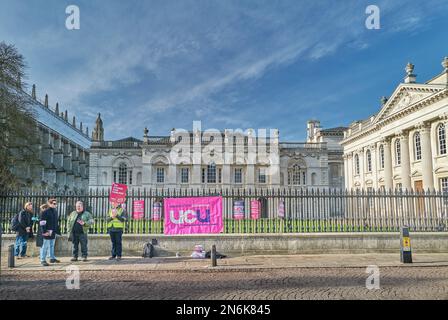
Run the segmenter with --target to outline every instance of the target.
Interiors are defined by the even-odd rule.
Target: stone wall
[[[201,243],[208,251],[212,244],[216,244],[217,250],[222,253],[229,255],[280,254],[310,254],[341,253],[399,253],[400,242],[398,233],[315,233],[311,234],[266,234],[248,235],[242,234],[234,235],[195,235],[167,236],[158,234],[148,235],[123,235],[123,256],[137,256],[141,255],[144,244],[152,239],[157,239],[156,256],[171,256],[179,252],[184,256],[190,255],[195,245]],[[434,233],[422,233],[411,233],[411,244],[413,252],[428,253],[448,253],[448,233],[444,232]],[[108,235],[89,235],[89,256],[110,256],[111,243]],[[56,244],[56,254],[61,257],[71,255],[71,244],[65,236],[57,239]],[[2,254],[6,254],[7,246],[14,243],[14,235],[4,235],[2,243]],[[28,254],[34,256],[38,256],[38,251],[33,240],[30,242]]]

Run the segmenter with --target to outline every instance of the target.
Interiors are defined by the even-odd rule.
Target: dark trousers
[[[73,257],[78,257],[79,249],[79,243],[81,246],[81,251],[82,257],[87,257],[88,255],[88,241],[87,234],[84,233],[80,234],[73,233],[73,249],[72,254],[73,252]]]
[[[122,237],[123,231],[111,231],[109,232],[112,244],[111,256],[114,257],[121,257],[122,255]]]

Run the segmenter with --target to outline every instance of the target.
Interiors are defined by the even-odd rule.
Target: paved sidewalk
[[[16,268],[8,269],[6,256],[2,260],[2,273],[28,271],[65,271],[67,266],[73,264],[86,271],[122,271],[186,271],[212,270],[221,271],[250,271],[264,269],[305,268],[347,268],[360,267],[364,268],[369,265],[376,265],[380,267],[405,267],[448,266],[448,254],[417,254],[413,253],[414,264],[401,264],[399,254],[337,254],[315,255],[264,255],[231,257],[223,259],[218,259],[218,267],[212,268],[210,259],[195,259],[188,257],[157,257],[144,259],[140,257],[124,257],[122,261],[110,261],[105,257],[91,257],[88,262],[70,262],[70,257],[59,258],[62,263],[52,264],[48,267],[41,266],[37,258],[31,258],[16,260]]]

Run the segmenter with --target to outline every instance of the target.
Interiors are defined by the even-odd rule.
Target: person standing
[[[38,225],[36,237],[36,247],[42,248],[41,247],[43,246],[43,242],[42,229],[40,226],[40,222],[42,215],[43,212],[49,208],[48,204],[46,203],[47,204],[42,204],[39,208],[39,213],[37,217],[35,217],[35,223],[39,224]]]
[[[120,261],[122,257],[122,233],[123,235],[125,221],[127,220],[127,214],[125,210],[121,206],[121,205],[114,202],[111,202],[112,207],[113,208],[109,209],[107,221],[108,222],[107,226],[108,232],[110,235],[112,245],[111,256],[109,260],[117,259],[115,260]]]
[[[71,213],[68,218],[68,237],[69,241],[72,241],[73,247],[72,253],[73,257],[71,260],[73,262],[78,261],[79,245],[80,243],[81,247],[82,261],[85,262],[87,261],[88,251],[88,234],[89,228],[93,225],[94,221],[91,214],[84,209],[84,205],[82,201],[77,201],[75,207],[76,210]]]
[[[15,229],[16,233],[15,250],[15,256],[18,259],[30,257],[26,255],[27,247],[27,242],[31,233],[32,224],[33,206],[31,202],[26,202],[23,208],[17,215],[16,227]]]
[[[40,226],[42,230],[43,242],[40,252],[40,261],[43,266],[50,266],[46,261],[47,253],[49,252],[50,259],[50,263],[59,263],[60,261],[55,258],[55,254],[54,250],[55,246],[56,234],[59,234],[59,227],[58,216],[56,208],[57,204],[56,199],[53,198],[48,200],[48,204],[49,208],[43,211],[40,222]]]

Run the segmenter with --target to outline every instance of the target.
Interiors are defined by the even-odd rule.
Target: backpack
[[[145,258],[152,258],[154,255],[154,246],[150,243],[146,243],[144,246],[142,257]]]
[[[18,231],[20,223],[20,212],[17,214],[11,219],[10,224],[10,230],[16,232]]]

